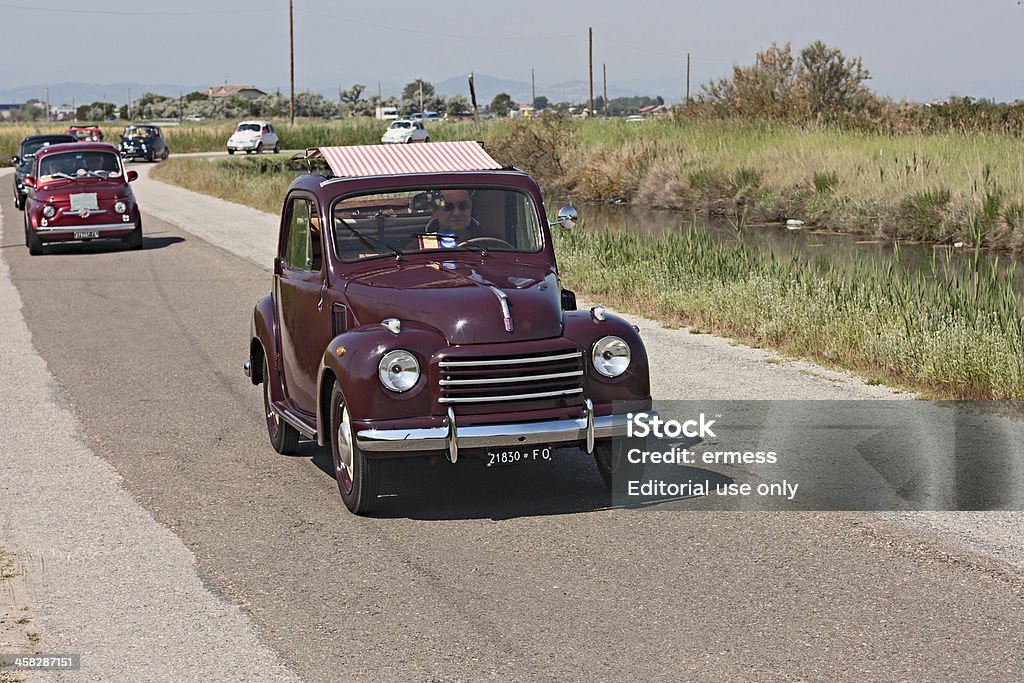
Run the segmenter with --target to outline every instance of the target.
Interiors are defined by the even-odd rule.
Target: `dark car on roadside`
[[[169,149],[160,128],[153,125],[132,125],[125,128],[120,137],[120,153],[123,158],[132,160],[142,159],[150,162],[167,159],[169,155]]]
[[[35,156],[38,151],[51,145],[68,143],[78,141],[75,136],[68,134],[42,134],[24,137],[20,142],[17,155],[11,158],[12,164],[15,168],[14,181],[14,195],[16,208],[21,210],[24,206],[28,191],[22,182],[24,177],[29,174],[33,164]]]
[[[526,173],[498,164],[475,142],[444,142],[427,145],[328,147],[307,152],[307,163],[325,159],[331,172],[302,175],[293,181],[284,198],[271,292],[256,303],[244,369],[254,384],[263,384],[265,422],[275,451],[293,454],[301,436],[331,449],[335,476],[346,507],[360,515],[376,506],[384,458],[433,457],[456,466],[538,466],[583,452],[592,455],[602,479],[611,488],[613,475],[635,474],[618,448],[628,433],[627,413],[651,410],[648,358],[637,328],[599,306],[577,311],[575,295],[561,286],[550,227],[576,228],[576,210],[567,205],[549,225],[537,184]]]
[[[143,245],[141,215],[129,183],[138,177],[137,171],[127,171],[116,147],[108,143],[79,142],[49,146],[37,152],[30,171],[23,181],[28,190],[24,214],[25,241],[31,255],[43,254],[45,244],[111,238],[122,240],[129,249],[141,249]]]

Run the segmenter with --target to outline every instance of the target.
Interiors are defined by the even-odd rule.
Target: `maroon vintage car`
[[[311,151],[307,157],[327,160],[331,173],[303,175],[293,182],[284,200],[272,291],[255,305],[246,375],[264,387],[265,415],[272,445],[280,453],[293,452],[301,436],[331,446],[338,485],[347,508],[358,514],[369,512],[378,496],[381,457],[444,455],[452,463],[480,457],[487,466],[550,459],[555,447],[577,447],[593,455],[608,486],[621,466],[610,439],[626,434],[626,411],[648,410],[651,405],[646,351],[635,327],[597,307],[578,312],[573,293],[562,289],[539,188],[527,174],[498,165],[475,141],[409,146],[332,147]],[[557,224],[575,227],[576,211],[563,206]]]
[[[53,145],[37,153],[31,173],[22,180],[28,191],[24,214],[26,244],[32,256],[41,254],[46,243],[119,237],[130,249],[140,249],[143,245],[141,216],[129,183],[137,178],[136,171],[126,171],[117,148],[107,143],[84,142]]]

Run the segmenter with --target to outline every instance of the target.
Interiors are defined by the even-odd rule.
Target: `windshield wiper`
[[[343,225],[366,244],[372,248],[373,248],[375,244],[380,245],[395,254],[397,260],[401,260],[403,252],[390,245],[382,240],[364,234],[353,226],[341,221]]]

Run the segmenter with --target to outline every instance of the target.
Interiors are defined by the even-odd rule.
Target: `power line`
[[[530,35],[526,36],[493,35],[473,34],[458,34],[421,30],[390,25],[380,24],[354,19],[348,16],[342,17],[308,9],[296,8],[295,11],[299,13],[314,15],[347,23],[390,31],[415,34],[434,37],[441,37],[471,39],[500,40],[513,40],[517,41],[530,40],[539,40],[548,41],[570,37],[581,37],[585,34],[572,34],[562,33],[557,35],[545,36]]]
[[[5,4],[0,4],[1,9],[13,9],[29,11],[69,14],[133,16],[191,16],[226,15],[265,13],[278,13],[279,9],[248,9],[226,10],[182,11],[170,11],[166,10],[146,11],[119,10],[71,9]]]
[[[613,39],[605,39],[607,42],[638,51],[665,57],[676,59],[686,59],[687,53],[680,54],[654,50],[621,42]],[[692,61],[726,63],[736,63],[737,60],[732,59],[704,58],[693,56]]]

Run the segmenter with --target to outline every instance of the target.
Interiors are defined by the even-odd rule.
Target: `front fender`
[[[282,385],[280,380],[278,364],[279,353],[275,309],[272,294],[267,294],[258,301],[254,308],[250,337],[250,359],[252,367],[251,383],[258,385],[262,382],[269,381],[271,400],[276,401],[284,400]],[[263,368],[262,361],[265,356],[271,377],[263,377]]]
[[[564,335],[578,343],[585,351],[585,363],[587,370],[588,397],[595,403],[626,400],[650,400],[649,366],[645,346],[636,328],[622,318],[608,314],[604,320],[598,320],[588,311],[569,311],[564,314]],[[631,362],[625,373],[613,379],[603,376],[594,369],[591,353],[595,342],[607,335],[614,335],[624,340],[630,346]]]
[[[318,380],[317,427],[318,442],[322,445],[326,444],[330,393],[335,379],[339,382],[352,420],[400,418],[429,415],[431,394],[430,381],[430,360],[437,351],[447,346],[447,342],[437,330],[419,323],[403,322],[401,332],[395,334],[381,324],[373,324],[347,331],[335,337],[328,345],[320,366]],[[381,358],[387,353],[398,348],[412,352],[419,362],[421,374],[415,386],[403,393],[395,393],[384,388],[378,377],[378,369]]]

